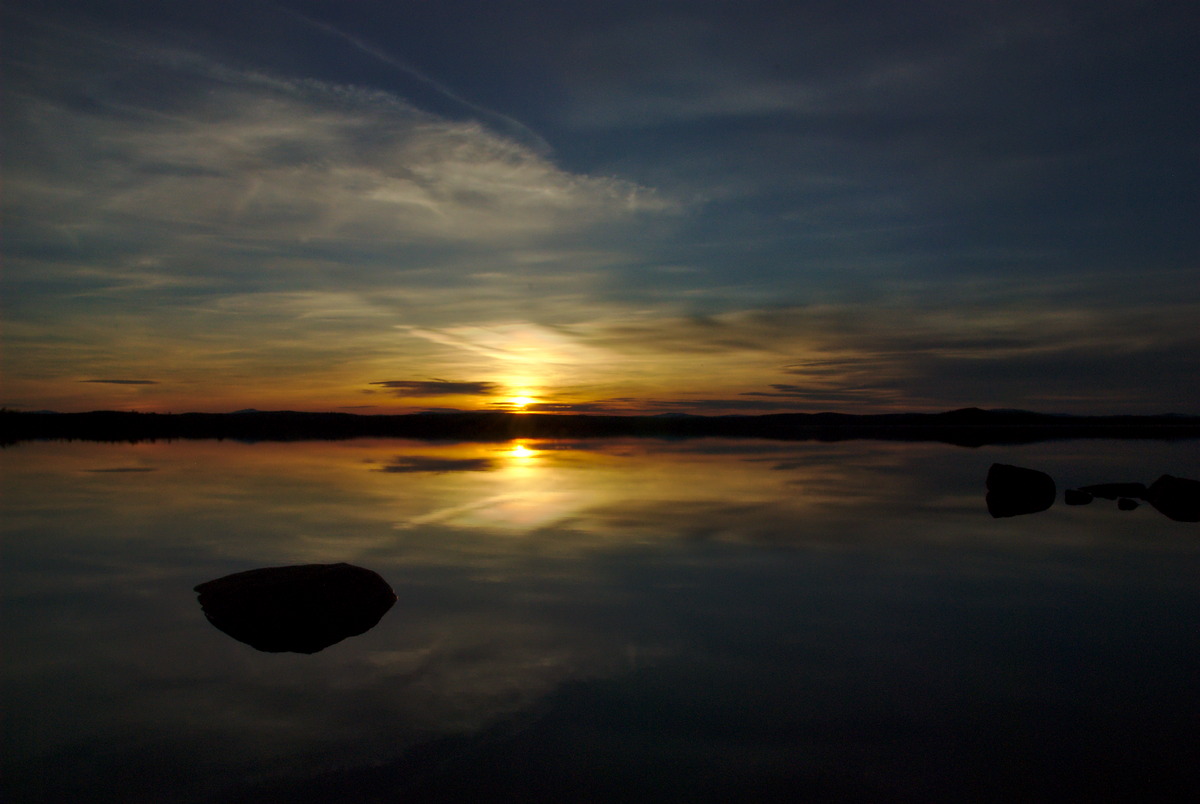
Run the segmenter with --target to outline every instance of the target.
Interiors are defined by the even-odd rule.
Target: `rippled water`
[[[1200,791],[1200,525],[1169,520],[1147,505],[1126,513],[1104,499],[1079,508],[1062,505],[1061,490],[1091,483],[1152,480],[1164,473],[1200,479],[1198,442],[1065,442],[972,450],[935,444],[627,441],[430,445],[395,441],[256,444],[189,442],[135,444],[27,443],[0,451],[3,480],[4,797],[6,801],[624,801],[679,800],[1061,801],[1068,797],[1166,800]],[[378,572],[399,598],[375,628],[312,654],[260,652],[214,628],[201,612],[193,586],[259,566],[346,562]],[[1044,513],[993,520],[984,507],[984,477],[996,461],[1044,470],[1057,480],[1060,500]]]

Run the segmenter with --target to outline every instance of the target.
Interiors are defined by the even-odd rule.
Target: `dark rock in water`
[[[360,635],[375,626],[397,600],[390,586],[376,572],[343,563],[263,568],[237,573],[200,584],[194,588],[206,617],[217,628],[232,637],[264,652],[292,652],[312,654],[349,637]]]
[[[1136,498],[1142,498],[1148,489],[1141,483],[1104,483],[1081,487],[1080,491],[1088,493],[1095,497],[1111,500],[1115,500],[1121,497]]]
[[[1064,502],[1068,505],[1085,505],[1093,502],[1093,496],[1085,491],[1077,489],[1069,489],[1064,492]]]
[[[1157,510],[1173,520],[1185,522],[1200,522],[1200,481],[1163,475],[1150,486],[1143,497]]]
[[[987,489],[986,502],[989,513],[995,518],[1008,517],[1044,511],[1053,505],[1057,493],[1054,481],[1048,474],[1036,470],[996,463],[990,467],[986,482]]]
[[[1132,511],[1139,507],[1139,501],[1126,497],[1120,497],[1117,502],[1118,509],[1124,511]]]

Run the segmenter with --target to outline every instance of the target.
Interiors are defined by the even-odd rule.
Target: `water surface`
[[[1076,441],[971,450],[936,444],[702,440],[437,444],[397,441],[275,443],[29,443],[0,451],[3,485],[4,792],[7,801],[616,801],[683,800],[1059,801],[1069,796],[1168,800],[1200,790],[1195,758],[1200,739],[1200,525],[1171,521],[1148,506],[1124,513],[1104,499],[1079,508],[1062,505],[1061,489],[1092,483],[1153,480],[1163,473],[1200,478],[1198,443]],[[260,652],[210,626],[196,601],[195,585],[235,572],[270,566],[337,562],[367,567],[386,579],[399,599],[376,627],[311,655]],[[1059,483],[1059,501],[1042,514],[992,520],[983,505],[984,476],[995,461],[1041,469]]]

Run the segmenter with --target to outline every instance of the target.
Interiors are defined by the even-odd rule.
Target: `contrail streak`
[[[547,154],[552,150],[549,144],[533,130],[514,118],[484,107],[462,97],[448,87],[378,48],[325,22],[313,19],[299,12],[284,7],[276,6],[282,11],[318,29],[341,39],[361,51],[431,88],[441,95],[486,119],[498,124],[510,134],[514,134],[541,154]]]

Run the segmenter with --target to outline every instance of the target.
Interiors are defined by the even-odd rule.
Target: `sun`
[[[511,397],[508,403],[518,409],[522,409],[530,404],[536,402],[536,399],[526,396]]]

